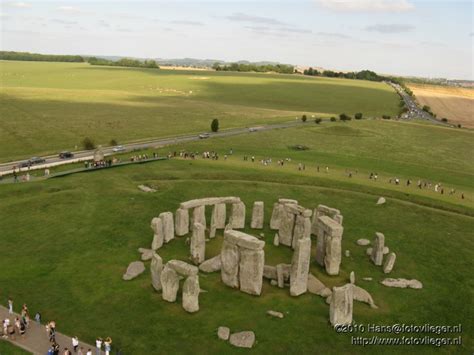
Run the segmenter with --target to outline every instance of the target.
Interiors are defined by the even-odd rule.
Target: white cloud
[[[273,18],[265,17],[250,15],[242,13],[235,13],[231,15],[226,17],[226,19],[233,21],[239,22],[243,22],[259,24],[276,25],[281,25],[285,26],[286,24],[285,23]]]
[[[315,0],[319,5],[324,8],[335,11],[352,12],[402,12],[412,10],[415,8],[414,4],[409,1],[411,0]]]
[[[9,2],[5,3],[6,6],[18,8],[30,8],[31,6],[31,4],[23,2]]]
[[[374,25],[368,26],[364,29],[371,32],[377,32],[386,34],[399,33],[404,33],[413,31],[415,28],[414,26],[405,24],[378,24]]]

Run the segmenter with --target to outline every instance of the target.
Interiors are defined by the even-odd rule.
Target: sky
[[[32,0],[18,1],[0,0],[0,49],[52,54],[108,55],[147,58],[191,58],[227,60],[270,61],[344,71],[372,70],[382,74],[473,80],[474,1],[380,0],[294,0],[186,1],[76,0],[50,1]]]

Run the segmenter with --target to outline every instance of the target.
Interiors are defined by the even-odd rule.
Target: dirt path
[[[0,338],[0,341],[7,341],[34,354],[43,355],[47,354],[50,345],[48,337],[46,333],[45,327],[43,324],[39,324],[32,320],[29,327],[26,332],[24,338],[16,334],[13,340],[10,336],[8,339]],[[60,354],[66,347],[74,353],[72,349],[71,337],[56,332],[56,341],[60,346]],[[7,308],[0,306],[0,319],[3,320],[9,317],[11,324],[13,324],[16,316],[21,317],[16,313],[9,315]],[[90,347],[95,355],[95,347],[80,341],[80,347],[84,347],[84,355]]]

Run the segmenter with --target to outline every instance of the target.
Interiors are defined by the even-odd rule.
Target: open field
[[[410,84],[409,87],[415,95],[417,100],[422,106],[426,105],[430,106],[433,112],[440,118],[447,118],[450,122],[458,124],[458,123],[465,127],[474,128],[474,90],[472,89],[432,85]]]
[[[350,80],[283,75],[142,69],[90,66],[86,64],[0,61],[0,161],[24,158],[31,155],[53,153],[65,149],[75,149],[86,135],[92,138],[99,144],[108,144],[112,138],[122,142],[209,130],[210,122],[213,118],[219,118],[221,129],[292,120],[304,114],[325,117],[345,112],[352,115],[357,112],[363,112],[365,116],[397,115],[399,98],[390,87],[382,83]]]
[[[223,324],[234,330],[255,330],[257,341],[254,351],[260,354],[297,353],[417,353],[430,354],[439,349],[441,353],[469,352],[474,345],[474,284],[469,272],[474,266],[473,204],[472,132],[410,123],[378,121],[353,121],[349,123],[330,123],[286,130],[252,134],[224,139],[214,139],[158,149],[163,153],[175,150],[220,152],[219,161],[179,159],[94,171],[31,183],[0,185],[0,219],[2,252],[0,259],[0,300],[11,296],[19,302],[26,302],[32,311],[41,310],[44,319],[55,319],[61,332],[75,334],[90,343],[97,336],[112,336],[115,345],[127,354],[166,353],[243,353],[216,338],[215,329]],[[343,257],[340,276],[330,277],[313,261],[310,271],[330,287],[347,283],[350,271],[355,271],[357,284],[370,292],[379,308],[375,310],[362,303],[354,303],[355,323],[462,325],[462,348],[450,346],[359,347],[351,345],[351,334],[336,334],[328,324],[328,307],[321,297],[309,294],[295,298],[265,281],[262,296],[253,297],[224,286],[218,274],[201,274],[201,288],[207,291],[200,296],[201,311],[191,315],[182,310],[179,297],[176,304],[166,303],[151,287],[148,272],[129,282],[122,281],[121,276],[129,262],[138,259],[137,248],[149,246],[152,236],[149,220],[161,212],[176,209],[181,201],[199,197],[238,195],[247,204],[247,226],[253,201],[265,201],[265,216],[268,223],[273,202],[280,197],[297,198],[305,207],[314,207],[321,203],[339,208],[344,216],[343,250],[350,250],[350,257]],[[372,238],[375,231],[384,232],[389,249],[397,254],[397,262],[390,277],[416,278],[424,284],[423,290],[385,288],[378,282],[387,276],[369,261],[364,249],[354,242],[360,238]],[[388,185],[389,176],[442,182],[447,190],[450,185],[467,192],[465,200],[412,187]],[[272,245],[274,233],[265,228],[266,265],[290,261],[292,250]],[[177,238],[159,251],[165,261],[174,258],[187,260],[188,248],[184,238]],[[222,237],[219,232],[217,238],[206,245],[206,258],[219,253]],[[241,161],[243,155],[274,159],[270,166]],[[145,195],[136,188],[140,183],[155,186],[159,192]],[[285,312],[285,319],[268,318],[265,313],[269,309]],[[330,166],[329,173],[315,174],[315,165]],[[380,195],[387,196],[387,205],[376,207],[375,202]],[[380,178],[376,183],[366,177],[370,171],[378,171]],[[276,166],[276,159],[292,158],[283,168]],[[297,151],[288,148],[296,144],[307,145],[309,150]],[[358,175],[348,179],[345,170],[358,171]],[[300,162],[307,164],[304,173],[295,169]],[[223,160],[230,147],[235,154]],[[18,260],[29,260],[19,268]],[[368,333],[357,336],[390,335]],[[369,275],[374,281],[362,281]],[[261,233],[245,228],[251,234]]]

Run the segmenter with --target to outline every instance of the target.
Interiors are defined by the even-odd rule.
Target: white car
[[[210,134],[208,133],[203,133],[199,135],[200,140],[201,139],[205,139],[210,137]]]
[[[120,152],[125,151],[125,148],[121,145],[115,147],[111,150],[114,152]]]

